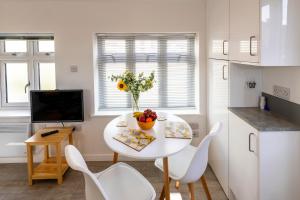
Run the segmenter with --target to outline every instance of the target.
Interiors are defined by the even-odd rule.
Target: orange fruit
[[[152,118],[148,117],[146,120],[146,122],[152,122],[153,121]]]

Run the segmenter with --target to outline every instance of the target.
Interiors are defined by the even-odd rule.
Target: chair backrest
[[[65,154],[68,165],[73,169],[82,172],[84,176],[85,180],[85,186],[86,200],[102,200],[106,199],[101,186],[97,180],[95,176],[88,168],[85,161],[82,156],[80,152],[77,149],[77,148],[72,145],[67,145],[65,148]]]
[[[222,127],[222,123],[221,122],[217,122],[213,127],[208,135],[205,136],[205,137],[200,143],[197,148],[197,150],[190,164],[186,173],[182,179],[180,180],[183,182],[189,183],[193,182],[198,181],[205,171],[207,166],[208,160],[208,153],[209,145],[214,136],[216,136],[220,131]]]

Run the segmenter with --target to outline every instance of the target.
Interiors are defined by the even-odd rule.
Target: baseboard
[[[1,157],[0,159],[0,163],[3,163],[1,164],[6,163],[25,163],[27,162],[27,158],[25,157],[11,157],[7,158]]]
[[[27,157],[25,156],[21,156],[23,157],[0,157],[0,163],[27,163]],[[43,153],[42,155],[41,151],[36,150],[36,152],[34,154],[33,158],[35,163],[38,163],[42,161],[43,159]]]

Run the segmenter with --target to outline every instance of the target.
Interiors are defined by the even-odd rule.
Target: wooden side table
[[[30,138],[25,141],[27,148],[28,177],[28,184],[31,185],[33,180],[48,179],[57,179],[58,184],[62,184],[63,180],[63,174],[67,171],[68,167],[66,160],[62,157],[61,153],[61,145],[64,140],[68,138],[69,144],[73,144],[72,131],[73,133],[73,127],[48,127],[39,130]],[[44,145],[44,160],[34,168],[33,164],[33,147],[39,145]],[[49,145],[54,145],[56,149],[56,157],[49,157]],[[41,137],[41,133],[47,132],[53,130],[58,130],[59,132],[55,134],[44,137]]]

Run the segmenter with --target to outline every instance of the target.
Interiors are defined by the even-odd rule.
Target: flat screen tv
[[[34,123],[62,122],[79,122],[84,121],[84,117],[83,94],[83,90],[34,90],[30,92],[31,114],[31,121]]]

